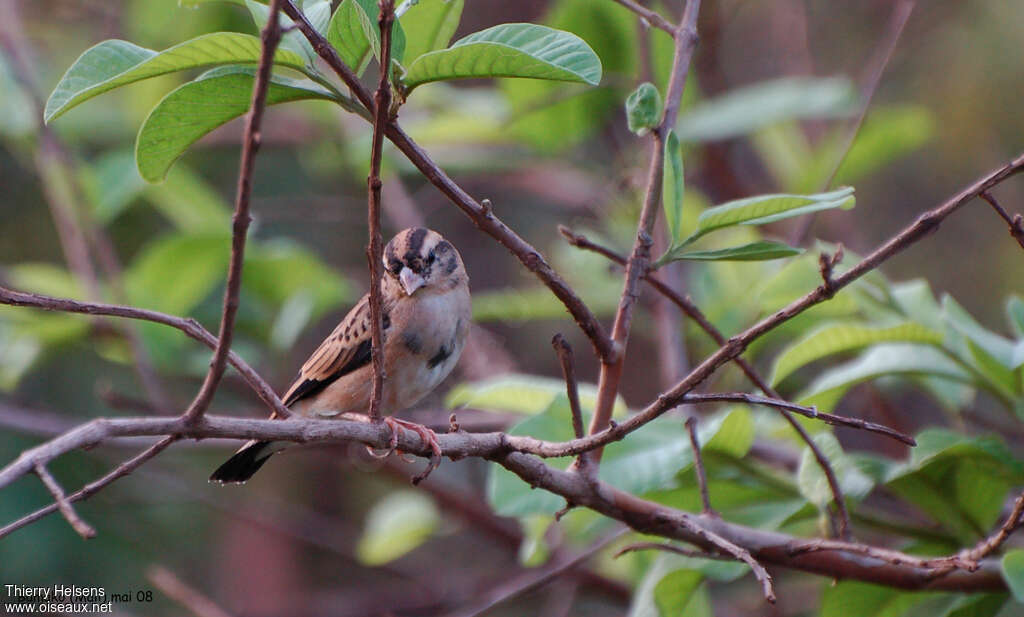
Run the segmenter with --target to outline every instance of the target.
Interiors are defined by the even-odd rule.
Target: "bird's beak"
[[[408,296],[412,296],[417,289],[424,285],[425,281],[422,276],[416,273],[407,267],[403,267],[399,274],[400,283]]]

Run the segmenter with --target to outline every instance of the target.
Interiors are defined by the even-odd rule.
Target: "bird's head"
[[[453,288],[468,279],[460,255],[453,245],[436,232],[422,227],[416,227],[401,231],[386,245],[383,255],[384,266],[388,276],[396,280],[407,295],[411,296],[419,290],[445,291]]]

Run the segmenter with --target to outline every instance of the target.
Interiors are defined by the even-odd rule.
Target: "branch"
[[[391,89],[389,79],[391,71],[391,47],[392,25],[395,17],[393,0],[380,0],[379,22],[381,53],[379,82],[375,96],[374,117],[370,169],[368,177],[368,223],[369,243],[366,250],[370,277],[369,301],[371,316],[371,355],[373,372],[371,397],[368,412],[369,417],[374,420],[381,419],[380,404],[383,391],[384,371],[381,282],[382,276],[381,267],[382,263],[383,241],[381,230],[381,192],[382,182],[380,176],[384,129],[388,120],[391,104]]]
[[[625,265],[624,283],[611,334],[616,353],[613,357],[602,358],[598,382],[598,390],[594,413],[589,430],[593,435],[609,426],[621,378],[634,307],[639,294],[638,290],[639,280],[648,270],[653,230],[662,196],[662,183],[664,168],[664,144],[669,130],[675,124],[681,98],[687,78],[691,57],[697,41],[696,25],[701,0],[688,0],[681,22],[673,32],[675,51],[665,98],[666,102],[659,125],[652,133],[652,149],[646,191],[632,251]],[[600,462],[601,450],[597,449],[588,455],[595,467]]]
[[[192,318],[183,318],[151,310],[111,304],[85,302],[15,291],[0,286],[0,304],[36,308],[45,310],[118,317],[153,322],[176,328],[191,338],[214,350],[217,345],[217,339]],[[292,414],[283,404],[269,384],[239,356],[233,352],[228,353],[228,362],[235,367],[263,402],[280,417],[288,417]]]
[[[643,410],[624,421],[599,433],[590,435],[582,441],[591,440],[594,444],[603,445],[621,438],[683,402],[686,395],[724,364],[734,360],[756,339],[812,307],[826,300],[840,290],[858,279],[938,228],[942,221],[962,206],[987,190],[1024,170],[1024,153],[1010,162],[988,173],[939,206],[920,215],[917,219],[854,266],[833,280],[830,290],[826,290],[824,284],[726,341],[722,347],[708,357],[671,389],[663,393]]]
[[[996,560],[983,559],[975,572],[958,569],[936,577],[936,568],[908,554],[902,563],[890,563],[865,553],[864,544],[834,543],[829,551],[814,549],[821,541],[803,539],[775,532],[763,531],[712,518],[692,515],[632,496],[602,482],[592,482],[578,474],[549,467],[537,457],[510,450],[513,437],[500,433],[473,434],[461,432],[437,435],[443,454],[452,459],[476,457],[497,462],[530,484],[562,496],[568,500],[625,523],[638,531],[687,542],[712,551],[719,548],[706,533],[711,533],[746,550],[758,561],[826,576],[856,579],[909,589],[949,589],[963,591],[1005,589]],[[26,452],[0,472],[0,488],[34,469],[36,462],[44,463],[64,453],[120,437],[168,435],[151,450],[174,438],[224,438],[292,441],[298,443],[338,441],[354,441],[376,448],[386,448],[393,436],[390,427],[365,421],[296,419],[278,420],[248,419],[206,416],[191,426],[180,416],[159,418],[106,418],[94,420]],[[416,456],[431,457],[431,445],[417,432],[402,428],[395,435],[400,450]],[[149,450],[131,461],[136,467]]]
[[[696,432],[696,418],[692,416],[687,419],[685,424],[689,434],[690,442],[693,455],[695,472],[698,483],[702,504],[702,512],[704,515],[717,517],[718,515],[711,505],[707,484],[707,481],[700,448]]]
[[[562,302],[591,343],[598,355],[603,358],[610,358],[614,355],[612,342],[601,323],[564,279],[547,263],[541,253],[495,216],[491,208],[478,202],[450,178],[430,156],[404,132],[395,121],[389,120],[384,134],[432,184],[446,196],[481,230],[502,244]],[[368,109],[374,109],[373,97],[350,68],[346,66],[332,46],[311,24],[291,0],[283,0],[282,10],[292,19],[320,57],[326,62],[352,91],[354,96]]]
[[[1017,214],[1012,217],[1008,214],[988,191],[984,191],[979,194],[985,201],[989,203],[996,212],[1008,225],[1010,235],[1014,237],[1020,246],[1024,249],[1024,216]]]
[[[863,123],[883,73],[890,60],[904,28],[915,6],[916,0],[898,0],[893,7],[886,32],[883,39],[876,47],[875,54],[868,64],[860,90],[860,106],[855,120],[850,124],[845,136],[845,141],[837,156],[829,175],[820,189],[825,192],[831,186],[854,142]],[[816,213],[811,213],[802,217],[791,238],[791,243],[798,246],[804,243],[816,219]]]
[[[139,454],[123,463],[106,475],[84,487],[66,498],[67,504],[86,499],[100,490],[123,476],[127,475],[158,454],[178,438],[170,436],[162,439]],[[60,499],[56,503],[52,504],[0,528],[0,539],[18,529],[34,522],[58,510],[60,506]]]
[[[961,553],[959,557],[969,562],[976,562],[996,551],[1009,537],[1015,531],[1024,523],[1021,518],[1024,513],[1024,492],[1016,500],[1009,516],[1001,527],[989,537],[981,541],[972,549]]]
[[[552,344],[558,356],[566,384],[567,396],[571,411],[574,434],[577,439],[584,437],[582,416],[572,348],[560,332],[553,337]]]
[[[249,212],[253,168],[256,154],[261,142],[260,127],[265,107],[274,54],[281,38],[279,15],[282,0],[271,0],[267,23],[261,33],[262,49],[243,137],[243,144],[236,193],[236,201],[232,224],[232,247],[217,343],[210,366],[201,388],[183,415],[190,422],[196,422],[207,409],[225,372],[233,336],[235,318],[238,308],[247,231],[251,220]]]
[[[89,539],[96,536],[96,531],[77,514],[60,485],[42,463],[35,463],[34,471],[55,499],[56,507],[75,531],[84,539]]]
[[[676,33],[676,27],[657,12],[643,6],[632,0],[613,0],[631,11],[637,14],[647,25],[656,27],[672,35]]]

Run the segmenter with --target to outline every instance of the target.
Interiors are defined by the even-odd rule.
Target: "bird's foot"
[[[388,424],[392,430],[391,451],[395,450],[397,446],[397,436],[399,428],[406,428],[418,434],[425,444],[431,448],[431,455],[427,467],[419,474],[412,479],[412,484],[417,485],[428,476],[441,464],[442,451],[437,436],[435,432],[421,424],[395,418],[389,416],[384,418],[384,422]]]

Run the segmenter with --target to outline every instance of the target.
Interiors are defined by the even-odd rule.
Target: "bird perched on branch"
[[[467,275],[459,252],[437,232],[423,228],[409,228],[397,234],[385,247],[383,257],[386,273],[381,280],[384,371],[385,375],[380,408],[383,415],[391,414],[413,405],[434,389],[450,372],[460,358],[470,326],[471,304]],[[283,403],[298,415],[313,418],[331,418],[346,412],[367,413],[371,396],[373,377],[371,358],[371,318],[369,298],[367,293],[304,363],[296,379],[283,397]],[[225,483],[244,483],[274,454],[287,446],[285,442],[250,441],[210,476],[211,481]],[[436,435],[421,425],[385,417],[394,432],[400,425],[415,431],[439,454]]]

